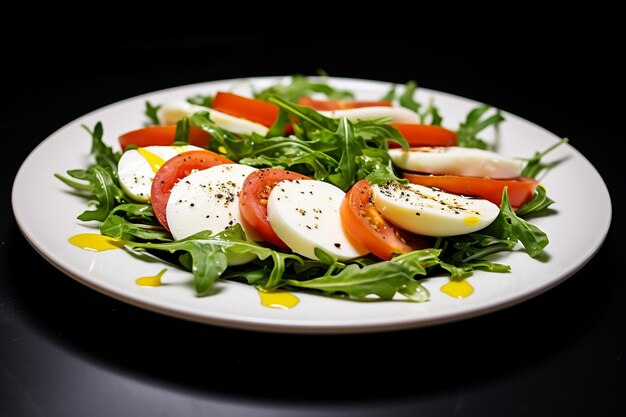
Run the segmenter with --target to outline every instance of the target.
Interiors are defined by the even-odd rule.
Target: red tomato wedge
[[[119,142],[123,152],[130,145],[134,145],[138,147],[142,147],[156,145],[161,145],[165,146],[170,145],[174,142],[176,129],[176,125],[161,125],[159,126],[151,126],[128,132],[119,137]],[[191,126],[189,136],[189,143],[199,147],[206,148],[211,138],[210,134],[202,130]]]
[[[340,207],[340,214],[342,222],[346,231],[353,239],[362,244],[365,248],[378,257],[385,260],[389,260],[395,255],[410,252],[414,250],[430,247],[430,240],[426,237],[409,233],[396,227],[383,218],[376,208],[373,199],[373,192],[369,182],[364,179],[355,184],[347,193]]]
[[[297,104],[309,107],[319,111],[324,111],[365,107],[373,107],[378,106],[391,107],[393,102],[383,100],[377,101],[340,100],[318,100],[307,97],[302,97],[298,99]]]
[[[428,175],[409,173],[402,174],[409,182],[429,187],[435,187],[450,193],[468,196],[477,196],[488,200],[499,206],[502,200],[502,195],[504,187],[508,187],[508,195],[510,203],[513,208],[518,208],[523,204],[531,200],[535,192],[538,182],[533,179],[523,177],[519,177],[505,180],[475,177],[468,177],[448,175]]]
[[[306,176],[295,172],[277,168],[267,168],[255,171],[246,178],[239,196],[239,208],[244,221],[267,242],[281,249],[290,249],[276,234],[269,223],[267,215],[267,201],[272,190],[277,183],[284,180],[312,180],[312,178]]]
[[[218,92],[213,101],[212,108],[221,112],[237,117],[243,118],[263,125],[267,127],[271,127],[277,118],[279,111],[278,107],[268,102],[252,98],[242,96],[226,92]]]
[[[405,138],[409,144],[410,147],[431,146],[453,146],[457,145],[457,133],[448,129],[434,125],[412,124],[406,124],[392,123],[392,126],[399,130],[399,131]],[[389,148],[396,148],[400,146],[398,143],[389,141]]]
[[[151,203],[155,214],[159,222],[169,231],[166,216],[166,209],[170,194],[173,187],[179,180],[187,176],[194,170],[203,170],[218,165],[235,163],[229,159],[207,150],[196,150],[181,153],[165,162],[157,172],[153,181],[151,189]]]

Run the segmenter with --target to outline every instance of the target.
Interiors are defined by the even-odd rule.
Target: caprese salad
[[[520,243],[533,258],[549,243],[546,234],[522,218],[543,213],[553,202],[534,178],[547,166],[540,161],[548,150],[524,160],[498,154],[477,136],[484,130],[504,121],[501,113],[484,105],[469,112],[465,121],[455,129],[442,127],[442,117],[433,103],[423,104],[414,100],[416,85],[409,82],[398,97],[395,87],[378,101],[358,101],[351,92],[334,89],[328,83],[296,75],[289,84],[279,84],[245,97],[226,91],[158,104],[146,103],[146,114],[153,124],[119,136],[120,153],[103,142],[104,127],[99,123],[90,131],[94,164],[56,177],[85,195],[95,207],[78,215],[79,220],[100,222],[100,233],[120,240],[128,249],[146,252],[187,268],[193,275],[196,293],[206,296],[217,279],[237,280],[264,289],[300,290],[353,299],[391,299],[399,295],[418,302],[429,298],[421,280],[446,273],[451,279],[462,279],[477,269],[506,273],[510,267],[488,260],[491,253],[511,250]]]

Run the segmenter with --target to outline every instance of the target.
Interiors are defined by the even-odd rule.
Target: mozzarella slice
[[[201,231],[208,230],[214,233],[220,232],[239,222],[250,240],[260,240],[259,236],[249,227],[241,221],[241,215],[239,209],[239,193],[246,177],[256,169],[245,165],[235,164],[223,164],[203,170],[193,172],[176,183],[172,189],[166,208],[166,216],[169,228],[175,240],[179,240]],[[240,265],[254,259],[255,255],[247,254],[228,254],[228,265]]]
[[[354,122],[361,120],[374,120],[384,118],[390,118],[392,123],[400,123],[417,124],[422,123],[418,114],[406,108],[402,107],[376,106],[371,107],[367,107],[348,109],[341,109],[329,111],[320,111],[321,114],[327,117],[336,118],[346,117],[349,121]]]
[[[415,184],[402,185],[396,182],[391,182],[384,185],[372,185],[375,206],[383,217],[401,228],[420,235],[443,237],[471,233],[486,227],[494,221],[499,212],[499,207],[487,200],[481,199],[474,199],[452,194]]]
[[[233,116],[227,114],[208,107],[191,104],[183,100],[175,100],[164,103],[161,107],[158,114],[159,119],[162,124],[174,124],[184,117],[189,117],[198,112],[209,112],[211,120],[219,127],[236,134],[243,135],[249,135],[254,132],[264,136],[268,132],[268,128],[260,124],[241,118]]]
[[[342,190],[331,184],[320,181],[308,180],[286,180],[278,183],[272,190],[267,204],[268,218],[273,229],[276,233],[294,252],[311,259],[317,259],[313,250],[318,247],[331,254],[342,261],[365,255],[368,251],[348,237],[341,223],[339,210],[345,194]]]
[[[127,150],[121,157],[118,163],[118,175],[122,189],[129,197],[138,202],[148,202],[150,197],[152,182],[157,171],[166,161],[183,152],[194,150],[201,150],[202,148],[191,145],[185,145],[183,146],[150,146]]]
[[[480,149],[454,146],[450,147],[420,147],[412,148],[407,151],[399,148],[389,150],[390,157],[395,165],[406,170],[424,172],[433,174],[484,177],[499,179],[513,178],[519,176],[522,170],[523,162],[499,154],[494,152]]]

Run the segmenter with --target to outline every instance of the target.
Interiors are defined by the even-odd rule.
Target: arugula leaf
[[[299,122],[312,127],[329,132],[335,132],[338,128],[338,124],[337,120],[324,116],[315,110],[308,107],[298,105],[290,102],[278,96],[269,96],[268,101],[276,105],[291,116],[296,118]]]
[[[125,201],[125,195],[118,185],[116,180],[110,169],[102,167],[98,165],[94,165],[85,170],[68,170],[67,173],[70,177],[80,180],[85,181],[85,183],[79,183],[66,178],[56,173],[55,177],[59,179],[69,186],[79,190],[89,192],[89,196],[90,200],[88,204],[97,206],[96,210],[87,210],[80,214],[77,218],[83,221],[104,221],[116,205]]]
[[[290,119],[286,112],[281,109],[275,121],[270,128],[264,138],[271,138],[281,136],[283,136],[285,131],[286,126],[290,123]]]
[[[399,100],[400,105],[413,111],[419,115],[420,121],[423,124],[441,126],[442,122],[442,118],[437,107],[435,106],[433,97],[430,99],[428,105],[424,111],[420,111],[424,105],[414,99],[415,92],[417,91],[418,86],[415,81],[409,81],[406,85],[404,91]]]
[[[161,226],[156,218],[151,205],[147,204],[141,204],[127,203],[118,205],[112,210],[107,218],[100,226],[100,232],[104,235],[123,240],[133,240],[137,238],[145,240],[172,241],[170,233]]]
[[[549,242],[547,235],[537,227],[525,221],[517,216],[511,206],[508,197],[508,191],[506,186],[503,192],[502,201],[499,214],[492,224],[491,224],[481,232],[497,238],[514,242],[520,241],[524,247],[526,252],[532,257],[538,256]]]
[[[387,146],[388,141],[393,141],[399,144],[404,150],[408,150],[410,146],[402,134],[394,127],[390,124],[379,121],[359,121],[353,124],[356,137],[357,136],[362,137],[365,141],[368,147],[373,147],[383,149],[387,149],[388,145]]]
[[[189,145],[190,125],[190,121],[188,117],[183,117],[178,121],[176,125],[175,136],[173,144],[176,145]]]
[[[186,101],[191,104],[197,105],[205,107],[212,107],[214,96],[210,95],[204,95],[198,94],[187,98]]]
[[[100,226],[100,230],[101,234],[115,238],[128,241],[134,240],[134,238],[137,238],[148,241],[171,241],[171,235],[163,228],[158,228],[151,226],[133,223],[122,217],[111,213],[104,222]]]
[[[346,192],[351,187],[355,180],[358,168],[358,159],[362,154],[362,147],[355,137],[352,125],[344,116],[340,121],[338,129],[335,135],[337,136],[341,154],[341,158],[338,165],[335,169],[335,172],[328,177],[328,181]]]
[[[344,99],[353,98],[354,94],[347,90],[339,90],[332,87],[325,82],[319,81],[311,81],[308,77],[301,75],[294,75],[288,85],[276,84],[254,94],[255,98],[268,101],[271,96],[278,96],[286,100],[296,102],[300,97],[309,96],[315,93],[321,93],[325,95],[330,99]]]
[[[95,160],[95,164],[86,169],[67,170],[67,176],[81,181],[76,181],[55,173],[56,178],[85,195],[89,200],[88,204],[97,206],[96,210],[87,210],[80,214],[77,218],[84,221],[104,221],[116,205],[124,202],[126,197],[119,185],[117,175],[117,166],[120,156],[119,152],[113,152],[112,148],[106,145],[102,139],[104,133],[102,123],[98,122],[92,131],[84,125],[82,126],[90,135],[92,139],[91,154]]]
[[[520,175],[525,177],[532,178],[536,178],[539,173],[545,169],[555,166],[559,161],[554,162],[550,163],[542,163],[541,160],[544,156],[561,145],[569,142],[569,138],[564,138],[557,142],[556,144],[552,145],[542,152],[536,152],[533,157],[528,160],[526,165],[523,169]]]
[[[382,96],[380,100],[383,101],[391,101],[395,100],[396,92],[396,84],[392,84],[389,91],[383,96]]]
[[[103,143],[103,132],[104,134],[102,123],[98,122],[95,126],[93,131],[83,124],[82,127],[91,135],[92,139],[91,155],[95,158],[97,165],[98,165],[104,168],[109,168],[112,175],[117,179],[117,167],[121,154],[118,152],[113,152],[112,148]]]
[[[196,293],[201,296],[207,294],[215,281],[223,274],[227,267],[228,254],[252,253],[262,260],[270,258],[274,261],[270,276],[265,288],[272,289],[279,285],[282,276],[285,268],[285,260],[290,259],[301,261],[300,256],[282,253],[266,248],[247,240],[241,225],[237,224],[219,233],[213,234],[209,231],[202,231],[179,241],[160,243],[123,241],[126,246],[137,249],[162,250],[172,252],[181,251],[185,252],[181,257],[181,263],[189,267],[192,271]],[[191,257],[191,266],[188,262]]]
[[[224,156],[234,161],[238,161],[245,156],[252,154],[254,143],[250,138],[245,136],[240,138],[228,131],[216,125],[210,118],[209,112],[198,112],[193,114],[190,120],[192,125],[204,130],[211,135],[211,140],[208,149]]]
[[[295,279],[286,279],[286,285],[293,287],[318,290],[328,295],[339,295],[344,294],[354,299],[365,300],[368,296],[375,295],[385,300],[391,300],[397,292],[414,301],[425,301],[429,295],[427,290],[413,278],[417,275],[425,275],[426,271],[421,265],[422,261],[427,262],[438,255],[439,251],[435,249],[425,249],[400,256],[388,261],[371,264],[361,267],[355,262],[344,267],[337,275],[325,275],[321,277],[303,281]]]
[[[419,115],[423,124],[435,125],[436,126],[441,126],[443,118],[440,114],[438,108],[434,104],[434,99],[431,98],[427,107],[425,111]]]
[[[148,118],[150,120],[150,124],[155,125],[159,125],[160,123],[158,116],[158,110],[162,107],[159,105],[155,106],[153,105],[148,101],[146,101],[145,104],[146,108],[144,113]]]
[[[492,107],[488,105],[483,105],[469,111],[464,122],[461,124],[457,132],[457,138],[458,146],[483,149],[487,149],[487,143],[476,136],[489,126],[497,127],[504,119],[499,110],[496,110],[496,113],[486,118],[482,118]]]
[[[527,217],[531,215],[536,215],[541,213],[551,205],[552,205],[555,201],[548,197],[546,190],[543,186],[539,185],[536,189],[536,191],[531,201],[528,202],[523,205],[515,212],[518,217]]]
[[[274,157],[263,155],[255,157],[242,158],[239,162],[248,165],[256,167],[279,167],[284,169],[288,168],[292,170],[314,178],[323,181],[329,176],[328,165],[323,161],[333,159],[321,152],[313,151],[308,153],[303,153],[296,156],[289,156],[289,154],[285,154]],[[336,161],[333,160],[333,165],[336,165]]]
[[[404,91],[400,97],[399,100],[400,105],[413,111],[418,114],[422,104],[414,100],[414,95],[417,89],[417,83],[414,81],[409,81],[406,85]]]
[[[111,214],[115,214],[121,212],[125,218],[147,225],[160,225],[153,210],[152,205],[145,203],[146,204],[136,203],[126,203],[116,206],[111,212]]]

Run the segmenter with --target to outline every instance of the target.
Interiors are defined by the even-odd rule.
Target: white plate
[[[590,163],[570,145],[561,146],[549,155],[549,160],[563,160],[541,179],[555,203],[556,214],[531,220],[548,234],[550,241],[541,260],[532,259],[520,251],[498,255],[499,261],[511,265],[512,273],[498,274],[478,271],[468,280],[476,291],[466,299],[456,299],[442,293],[439,288],[448,280],[444,277],[429,279],[424,285],[432,292],[430,301],[423,303],[397,301],[375,302],[357,302],[299,293],[300,303],[290,310],[279,310],[262,306],[257,292],[253,287],[233,282],[218,282],[218,294],[196,298],[190,284],[191,274],[170,267],[162,280],[170,285],[153,288],[136,286],[135,278],[157,273],[164,265],[139,260],[122,250],[95,253],[82,250],[68,243],[68,238],[78,233],[97,232],[96,226],[82,224],[75,217],[85,209],[85,200],[71,194],[68,188],[52,175],[69,169],[86,167],[89,162],[90,138],[80,125],[92,127],[99,121],[104,122],[105,142],[116,147],[118,134],[141,127],[145,120],[143,114],[145,100],[155,103],[244,86],[248,82],[259,88],[275,83],[285,77],[267,77],[244,80],[229,80],[185,86],[147,94],[107,106],[73,121],[44,140],[25,160],[14,181],[12,197],[14,213],[24,235],[37,251],[56,267],[85,285],[118,299],[156,312],[204,323],[244,329],[298,333],[337,333],[378,331],[416,327],[459,320],[501,309],[537,295],[561,282],[582,267],[600,247],[608,231],[611,215],[610,197],[602,178]],[[505,112],[506,120],[500,128],[499,152],[510,156],[528,157],[556,142],[559,138],[539,126]],[[455,129],[469,109],[480,103],[444,93],[420,88],[417,97],[421,102],[434,98],[444,117],[444,125]],[[378,99],[389,89],[390,83],[340,78],[330,78],[331,85],[355,91],[360,99]]]

